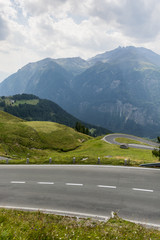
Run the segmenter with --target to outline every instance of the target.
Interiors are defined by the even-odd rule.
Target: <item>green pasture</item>
[[[73,129],[61,124],[50,122],[42,122],[38,121],[34,122],[28,122],[4,112],[0,111],[0,156],[10,157],[12,159],[8,163],[25,163],[27,158],[29,158],[31,164],[38,164],[49,163],[49,158],[52,158],[52,164],[72,164],[74,156],[76,159],[76,164],[97,164],[98,157],[100,157],[100,164],[123,165],[125,159],[131,160],[127,163],[131,166],[138,166],[143,163],[157,162],[157,159],[152,156],[152,150],[144,150],[132,148],[126,149],[122,149],[117,145],[107,143],[102,140],[102,137],[93,138],[84,134],[78,132]],[[5,161],[0,161],[0,163],[5,163]],[[119,141],[123,141],[123,139],[118,139]],[[130,139],[126,140],[130,142]]]

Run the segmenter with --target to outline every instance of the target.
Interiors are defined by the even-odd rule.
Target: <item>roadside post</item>
[[[77,158],[73,157],[73,164],[75,164],[76,159]]]
[[[29,158],[27,158],[26,163],[29,164]]]
[[[52,162],[52,158],[50,156],[49,160],[49,164],[53,163]]]
[[[6,163],[7,165],[9,161],[7,160],[9,159],[6,159]]]
[[[100,157],[98,157],[98,164],[100,164]]]
[[[130,165],[130,159],[126,159],[125,158],[124,163],[125,166]]]

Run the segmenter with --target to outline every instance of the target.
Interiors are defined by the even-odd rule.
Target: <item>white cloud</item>
[[[0,15],[0,41],[3,40],[5,40],[7,37],[9,33],[9,29],[8,28],[7,23]]]
[[[104,21],[108,24],[112,25],[113,27],[123,33],[127,37],[131,37],[137,40],[144,42],[148,41],[156,37],[160,32],[159,25],[160,17],[159,13],[160,7],[160,2],[157,0],[146,0],[148,1],[142,0],[123,0],[119,1],[115,0],[112,1],[108,0],[101,0],[101,4],[97,1],[94,0],[94,5],[90,12],[92,16],[98,17]]]
[[[157,0],[99,0],[37,0],[0,0],[0,71],[14,71],[31,61],[35,61],[45,57],[54,57],[52,58],[65,57],[80,56],[84,58],[88,58],[98,53],[110,50],[119,46],[124,46],[131,45],[148,47],[160,53],[159,39],[160,35],[159,23],[160,21],[160,2]]]
[[[52,15],[54,15],[58,17],[60,16],[64,17],[66,12],[69,10],[68,7],[68,1],[66,0],[33,0],[16,0],[16,2],[22,10],[24,15],[30,17],[28,16],[36,17],[42,15],[46,13],[48,13]]]

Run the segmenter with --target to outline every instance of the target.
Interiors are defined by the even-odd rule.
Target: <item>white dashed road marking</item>
[[[9,183],[16,184],[25,184],[27,182],[23,181],[12,181]]]
[[[132,189],[132,190],[137,191],[150,192],[155,192],[153,190],[145,189],[133,188]]]
[[[100,188],[107,188],[116,189],[117,187],[116,186],[112,186],[102,185],[96,185]]]
[[[53,185],[55,183],[53,182],[37,182],[38,184],[45,185]]]
[[[148,189],[132,188],[133,191],[135,191],[148,192],[153,193],[154,191],[155,190]],[[102,188],[114,189],[118,188],[116,186],[106,185],[97,185],[97,187]],[[65,183],[66,186],[83,186],[83,184],[77,183]],[[37,182],[37,184],[44,185],[54,185],[54,182]],[[24,184],[27,182],[23,181],[12,181],[9,183],[14,184]]]

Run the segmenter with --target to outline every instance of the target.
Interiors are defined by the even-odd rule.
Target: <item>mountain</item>
[[[25,66],[16,73],[10,76],[4,81],[0,85],[0,95],[3,96],[3,95],[8,96],[21,93],[28,93],[35,94],[44,98],[48,98],[54,101],[59,104],[63,107],[65,107],[65,104],[69,104],[72,100],[71,98],[74,94],[71,89],[69,85],[70,85],[70,79],[72,78],[72,74],[68,72],[53,60],[48,58],[35,63],[31,63]]]
[[[94,136],[98,136],[104,134],[112,132],[104,128],[95,126],[81,121],[65,111],[55,103],[49,100],[44,99],[40,99],[40,98],[34,95],[28,94],[18,94],[13,96],[7,97],[1,97],[0,100],[0,110],[2,110],[13,115],[25,120],[30,121],[46,121],[55,122],[71,127],[75,127],[77,122],[81,123],[83,125],[90,130],[90,135]]]
[[[82,120],[87,121],[91,120],[90,122],[94,124],[99,124],[104,127],[106,126],[113,131],[136,134],[140,136],[156,136],[160,130],[159,124],[160,116],[159,104],[160,96],[159,98],[160,84],[160,56],[147,49],[141,48],[127,47],[129,48],[119,48],[110,52],[107,52],[94,58],[89,60],[93,63],[94,60],[96,64],[75,78],[74,87],[75,92],[78,92],[81,97],[80,103],[77,109],[73,114],[79,117],[80,115]]]
[[[66,58],[54,59],[55,62],[61,66],[67,71],[68,71],[74,75],[72,76],[75,76],[82,73],[83,72],[92,65],[92,63],[88,63],[90,62],[84,60],[79,57],[74,57],[76,58]]]
[[[42,98],[50,99],[58,104],[67,111],[83,121],[109,129],[115,132],[121,132],[133,134],[146,137],[156,137],[160,131],[159,120],[160,122],[160,114],[159,105],[160,99],[159,95],[160,89],[160,56],[149,49],[130,47],[121,47],[98,55],[86,61],[80,58],[76,58],[52,59],[48,58],[35,63],[31,63],[25,66],[16,73],[9,77],[0,84],[0,95],[3,96],[13,95],[19,93],[29,93],[34,94]]]
[[[117,63],[129,61],[140,62],[148,64],[148,63],[151,65],[160,66],[160,55],[159,55],[148,49],[141,47],[138,48],[131,46],[127,47],[119,47],[111,51],[108,51],[104,53],[96,55],[95,57],[88,59],[88,62],[92,65],[98,62],[102,62]]]

